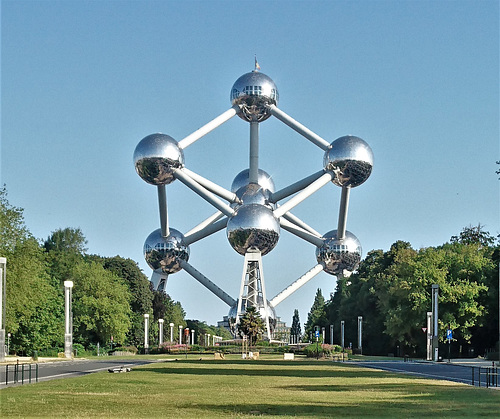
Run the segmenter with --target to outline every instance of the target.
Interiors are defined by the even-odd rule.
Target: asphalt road
[[[478,386],[486,386],[486,374],[488,370],[491,374],[491,370],[486,367],[466,366],[443,362],[438,363],[434,362],[412,362],[390,361],[357,361],[352,363],[354,364],[365,367],[398,373],[409,374],[426,378],[445,380]]]
[[[115,368],[132,368],[135,366],[149,364],[157,361],[150,360],[118,360],[106,359],[104,360],[80,360],[42,363],[38,363],[38,382],[55,379],[63,378],[74,377]],[[6,386],[6,369],[5,365],[0,366],[0,388],[4,388],[7,386],[17,385],[14,382],[14,376],[15,364],[8,365],[8,383]],[[24,384],[29,383],[30,372],[29,371],[29,364],[24,364]],[[36,373],[35,370],[35,364],[31,364],[31,382],[35,382]],[[18,367],[18,384],[21,384],[22,378],[22,367],[20,363]]]

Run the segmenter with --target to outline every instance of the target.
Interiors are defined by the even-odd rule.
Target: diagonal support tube
[[[289,212],[288,212],[282,216],[286,219],[286,220],[291,222],[299,227],[316,236],[321,239],[322,235],[304,222],[299,218]]]
[[[178,169],[174,172],[174,176],[191,189],[200,196],[219,210],[227,216],[233,215],[234,211],[230,206],[222,201],[212,193],[202,186],[188,175],[183,169]]]
[[[206,219],[190,230],[184,235],[185,237],[193,234],[200,231],[219,220],[225,215],[218,211]]]
[[[270,304],[275,307],[292,294],[308,282],[318,274],[324,269],[324,264],[318,264],[311,269],[299,278],[285,289],[270,300]]]
[[[318,247],[322,246],[324,243],[323,239],[312,234],[303,229],[288,221],[283,217],[279,219],[280,225],[282,228],[312,244]]]
[[[178,142],[178,146],[182,149],[186,148],[201,138],[233,117],[238,113],[240,109],[238,105],[234,105],[234,106],[200,128],[191,134],[187,136]]]
[[[332,173],[326,172],[319,178],[292,198],[287,201],[287,202],[276,209],[273,213],[278,218],[282,216],[287,212],[297,205],[331,181],[334,175]]]
[[[219,231],[223,229],[227,226],[228,219],[227,217],[214,223],[208,225],[204,228],[200,230],[193,232],[183,238],[186,245],[189,245]]]
[[[268,105],[268,109],[270,110],[271,114],[297,132],[316,145],[322,149],[326,151],[330,147],[330,143],[329,143],[321,137],[313,132],[278,108],[274,105]]]
[[[233,193],[211,181],[196,173],[184,167],[182,171],[205,188],[211,192],[228,201],[234,203],[241,203],[241,200],[237,197],[235,193]]]
[[[322,176],[326,172],[323,170],[321,170],[298,181],[293,184],[286,187],[280,190],[270,194],[270,198],[269,199],[271,203],[276,203],[282,199],[286,198],[300,191],[308,186]]]
[[[194,268],[191,264],[183,260],[179,260],[181,267],[194,278],[223,301],[231,307],[235,305],[236,301],[219,287],[200,272]]]

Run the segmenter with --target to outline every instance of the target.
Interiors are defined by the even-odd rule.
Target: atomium
[[[235,81],[230,93],[231,108],[178,142],[166,134],[152,134],[141,140],[134,151],[134,167],[144,181],[157,187],[161,228],[150,234],[144,245],[144,257],[156,276],[152,282],[156,288],[165,291],[168,276],[181,270],[185,271],[223,301],[230,307],[229,318],[239,319],[248,306],[255,306],[265,320],[268,339],[272,339],[276,320],[275,307],[322,271],[339,277],[357,269],[361,259],[361,244],[346,228],[350,189],[360,185],[369,178],[373,167],[373,153],[366,141],[354,136],[343,136],[330,143],[295,120],[278,107],[278,90],[273,80],[259,71],[260,67],[256,60],[254,71],[244,74]],[[188,169],[184,157],[187,148],[235,116],[250,124],[249,167],[238,171],[229,190]],[[271,117],[275,117],[323,151],[323,162],[319,158],[317,171],[277,191],[272,177],[259,167],[259,124]],[[238,298],[233,298],[190,264],[190,245],[224,229],[230,246],[245,258]],[[282,230],[308,242],[316,247],[316,265],[271,299],[267,300],[263,273],[262,258],[277,246]],[[177,179],[218,210],[184,234],[169,226],[166,192],[166,186]],[[321,188],[332,183],[342,188],[337,229],[322,235],[290,211]],[[313,219],[318,220],[319,214],[310,214]],[[303,157],[297,155],[298,165]],[[183,205],[174,200],[174,204]],[[224,277],[230,274],[224,271]]]
[[[324,244],[316,249],[316,256],[318,263],[323,263],[325,272],[334,275],[342,275],[344,271],[352,272],[357,268],[361,260],[362,249],[359,241],[354,234],[345,230],[345,237],[340,239],[337,230],[332,230],[324,235]]]
[[[183,235],[177,230],[170,228],[168,237],[163,237],[160,229],[153,231],[147,238],[144,244],[144,256],[147,263],[153,271],[161,270],[162,273],[170,274],[181,271],[180,260],[188,262],[189,256],[189,247],[185,244]]]

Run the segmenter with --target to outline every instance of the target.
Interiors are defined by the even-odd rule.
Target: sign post
[[[447,337],[449,350],[448,351],[448,362],[452,361],[451,360],[450,354],[451,352],[451,346],[452,334],[452,330],[453,329],[449,328],[447,330]]]

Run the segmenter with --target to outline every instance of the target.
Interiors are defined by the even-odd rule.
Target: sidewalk
[[[465,358],[463,359],[451,359],[449,363],[456,365],[460,365],[472,367],[479,367],[483,368],[490,367],[500,367],[499,361],[486,360],[482,358]],[[448,363],[448,359],[443,359],[442,363]]]
[[[11,365],[19,363],[19,364],[40,363],[54,362],[65,361],[72,361],[73,359],[53,357],[38,357],[38,360],[34,361],[32,357],[10,356],[6,356],[4,362],[0,362],[0,365]],[[83,359],[82,357],[78,359]]]

